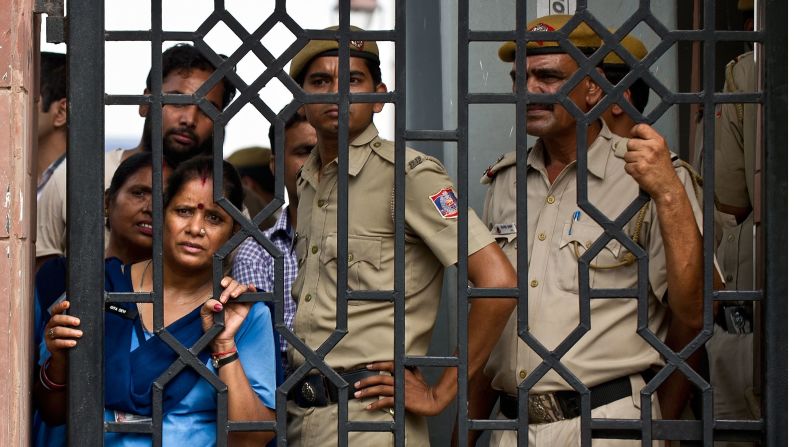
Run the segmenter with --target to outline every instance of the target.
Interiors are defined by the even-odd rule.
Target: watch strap
[[[239,355],[238,352],[234,352],[233,354],[226,357],[220,358],[212,357],[212,364],[216,369],[220,369],[223,366],[232,362],[239,359]]]

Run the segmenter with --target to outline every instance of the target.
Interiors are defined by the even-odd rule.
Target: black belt
[[[753,332],[753,304],[749,303],[741,303],[730,302],[726,303],[721,303],[719,310],[715,318],[715,323],[728,332],[732,334],[748,334]]]
[[[324,375],[312,374],[304,377],[292,388],[288,394],[288,399],[293,401],[299,406],[305,408],[325,406],[338,402],[338,394],[337,387],[328,379]],[[360,380],[376,375],[380,375],[379,371],[375,371],[364,369],[359,369],[346,372],[339,372],[340,376],[348,383],[348,399],[353,399],[356,391],[353,384]]]
[[[576,391],[560,391],[544,394],[530,394],[529,399],[529,422],[534,424],[555,422],[561,420],[575,418],[581,416],[581,400],[580,393]],[[630,376],[625,376],[594,386],[590,388],[591,409],[594,409],[632,395]],[[517,419],[518,413],[518,402],[517,397],[500,391],[500,411],[509,419]],[[657,374],[652,370],[646,370],[640,374],[647,383]]]

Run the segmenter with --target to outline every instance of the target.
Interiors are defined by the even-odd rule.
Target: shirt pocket
[[[555,277],[557,277],[558,286],[561,290],[572,293],[578,293],[579,289],[578,274],[578,260],[605,231],[601,226],[575,222],[572,229],[572,223],[565,223],[561,235],[557,257]],[[616,240],[612,239],[606,245],[590,262],[588,283],[591,288],[613,288],[619,285],[613,284],[611,279],[613,270],[626,267],[622,262],[622,245]]]
[[[356,291],[369,290],[389,290],[393,289],[392,277],[385,278],[381,268],[382,254],[382,238],[365,236],[349,235],[348,240],[348,253],[347,257],[348,275],[348,289]],[[338,253],[337,234],[333,233],[325,237],[321,260],[330,277],[335,278],[337,274]],[[368,302],[361,300],[351,300],[348,305],[362,305]]]

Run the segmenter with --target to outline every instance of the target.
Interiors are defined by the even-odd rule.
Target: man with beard
[[[166,162],[174,166],[198,154],[211,153],[213,122],[196,104],[165,104],[162,108],[163,151]],[[42,191],[37,206],[38,220],[37,224],[36,261],[37,267],[51,257],[64,255],[66,251],[66,162],[53,172],[51,179]],[[163,52],[163,77],[162,90],[164,94],[194,94],[212,74],[215,68],[196,48],[188,44],[179,44]],[[138,152],[151,151],[152,138],[151,107],[147,104],[139,105],[139,113],[145,120],[142,138],[137,146],[127,150],[119,148],[105,153],[104,175],[106,189],[116,169],[123,160]],[[205,98],[220,111],[232,101],[235,91],[229,80],[225,79],[211,88]],[[151,94],[152,84],[152,74],[150,70],[146,83],[145,95]],[[146,234],[151,234],[151,226],[143,226],[140,230]]]

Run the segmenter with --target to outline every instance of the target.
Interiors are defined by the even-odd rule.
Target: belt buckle
[[[322,376],[309,376],[302,379],[297,386],[299,387],[295,395],[296,404],[304,408],[323,406],[327,406],[329,402],[324,384],[322,380]]]
[[[536,424],[541,423],[550,423],[559,421],[565,419],[564,413],[558,401],[552,393],[546,393],[548,394],[529,395],[529,407],[528,405],[530,423]]]
[[[314,404],[317,398],[317,393],[310,383],[309,381],[304,381],[302,385],[300,390],[302,398],[309,404]]]

